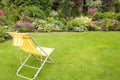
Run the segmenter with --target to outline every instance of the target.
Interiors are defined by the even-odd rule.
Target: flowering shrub
[[[90,31],[97,31],[101,30],[101,21],[92,21],[88,23],[87,29]]]
[[[60,30],[60,27],[64,24],[60,21],[56,20],[52,17],[48,17],[47,20],[39,19],[33,22],[32,24],[35,26],[36,26],[37,31],[41,31],[46,32],[56,31]]]
[[[67,25],[68,29],[69,30],[82,31],[87,31],[87,28],[88,24],[91,20],[91,18],[85,17],[79,17],[81,18],[76,18],[70,21],[69,21]]]
[[[4,14],[4,12],[0,11],[0,16],[3,16]]]
[[[15,25],[16,29],[17,30],[21,32],[34,31],[34,27],[31,22],[27,21],[21,22],[23,21],[17,21]]]
[[[4,21],[2,19],[3,14],[4,16],[4,12],[0,11],[0,26],[3,26],[4,25]]]
[[[104,30],[115,31],[120,31],[120,21],[113,19],[106,19],[105,21],[104,19],[101,25],[103,29],[101,30],[106,29]]]
[[[24,26],[29,27],[33,27],[32,23],[28,21],[22,22],[23,21],[20,21],[16,22],[16,27]]]

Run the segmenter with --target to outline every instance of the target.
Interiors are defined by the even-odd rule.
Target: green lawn
[[[66,33],[32,33],[32,36],[38,41],[41,46],[53,47],[56,49],[55,50],[51,55],[54,60],[55,60],[55,64],[52,64],[46,63],[42,70],[36,79],[37,80],[120,80],[120,32],[88,32],[74,33],[70,33],[64,32]],[[16,75],[16,71],[20,64],[19,61],[19,53],[17,48],[12,46],[12,40],[2,43],[0,43],[0,80],[25,80],[21,78],[17,76]],[[31,75],[33,71],[29,71],[24,70],[23,73],[25,73],[29,75]],[[25,57],[28,54],[24,54]],[[37,63],[32,62],[35,64]]]

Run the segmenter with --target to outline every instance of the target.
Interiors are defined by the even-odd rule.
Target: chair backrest
[[[39,55],[40,57],[40,52],[35,48],[37,48],[37,44],[36,46],[35,44],[30,36],[30,34],[28,33],[21,33],[13,32],[9,32],[10,35],[13,39],[13,45],[16,46],[17,46],[24,51],[35,55]]]

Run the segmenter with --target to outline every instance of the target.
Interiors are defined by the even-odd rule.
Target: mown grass
[[[74,33],[70,33],[64,32],[66,33],[32,33],[32,35],[38,42],[41,46],[53,47],[56,49],[55,50],[51,55],[54,60],[55,60],[55,64],[52,64],[46,63],[42,70],[36,79],[37,80],[120,80],[120,36],[120,32],[92,32]],[[19,52],[17,48],[12,46],[12,40],[5,42],[0,44],[0,80],[25,80],[21,78],[17,76],[16,75],[16,71],[20,64],[19,61]],[[23,72],[29,76],[35,71],[30,71],[24,70]],[[28,54],[23,54],[25,58],[25,56]],[[31,62],[35,65],[37,63]]]

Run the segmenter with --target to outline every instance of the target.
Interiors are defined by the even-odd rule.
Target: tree
[[[114,4],[115,0],[100,0],[102,1],[102,5],[101,9],[102,7],[102,11],[114,11],[115,4],[114,6]]]
[[[115,4],[115,12],[119,13],[120,11],[120,0],[116,0],[114,6]]]
[[[66,19],[67,19],[71,16],[72,10],[74,6],[74,3],[72,1],[68,0],[62,0],[60,6],[61,4],[60,8]]]

